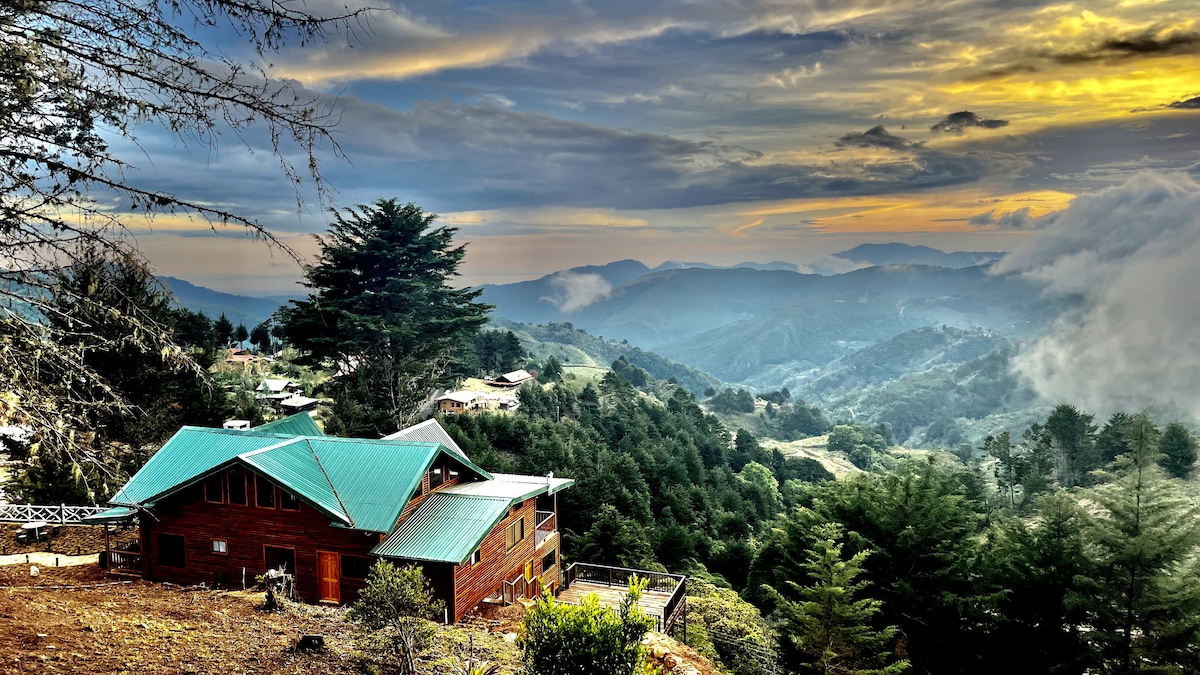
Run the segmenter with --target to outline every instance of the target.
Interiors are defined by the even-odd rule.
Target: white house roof
[[[454,391],[446,394],[436,399],[437,401],[448,400],[464,403],[470,403],[484,396],[481,392],[469,391]]]
[[[258,390],[268,390],[274,393],[278,393],[283,391],[293,383],[289,380],[283,379],[264,379],[264,381],[259,385]]]
[[[318,399],[302,396],[296,396],[281,401],[279,405],[288,407],[301,408],[318,402]]]
[[[532,375],[523,369],[512,371],[513,372],[506,373],[496,378],[497,381],[503,380],[509,382],[519,382],[525,380],[532,379]]]
[[[467,457],[466,453],[461,449],[453,439],[436,420],[432,418],[421,423],[406,428],[385,437],[381,440],[398,441],[407,441],[439,443],[458,455]]]

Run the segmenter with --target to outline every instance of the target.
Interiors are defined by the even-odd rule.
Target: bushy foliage
[[[639,671],[644,661],[643,637],[654,625],[654,621],[643,612],[638,604],[646,583],[635,579],[630,582],[628,591],[615,611],[601,604],[597,595],[586,595],[579,605],[558,603],[549,593],[540,599],[525,617],[524,632],[518,641],[526,674],[533,675],[633,675]]]
[[[714,412],[730,414],[731,413],[754,413],[754,396],[744,389],[738,389],[726,388],[709,400],[709,404]]]
[[[445,606],[440,600],[435,600],[431,588],[420,567],[412,566],[399,567],[381,559],[372,567],[358,601],[347,611],[346,618],[360,628],[357,638],[359,646],[372,658],[395,663],[405,675],[416,672],[415,659],[428,646],[437,627],[429,620],[440,618]]]
[[[767,659],[775,650],[775,634],[757,609],[731,589],[721,588],[697,578],[689,578],[688,583],[688,627],[687,644],[703,653],[732,675],[757,675],[767,672]]]

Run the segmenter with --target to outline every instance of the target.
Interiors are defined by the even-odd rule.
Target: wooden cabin
[[[447,620],[456,621],[487,597],[508,597],[514,588],[531,597],[544,588],[555,590],[561,585],[560,540],[557,529],[556,493],[574,484],[572,480],[552,477],[492,474],[473,464],[433,420],[381,440],[326,437],[309,416],[302,413],[246,431],[185,427],[175,434],[110,501],[111,509],[90,519],[94,523],[126,522],[139,515],[140,551],[109,551],[110,566],[134,571],[147,580],[234,587],[282,564],[293,575],[300,598],[311,602],[344,603],[355,601],[372,564],[381,558],[422,567],[436,594],[447,603]]]

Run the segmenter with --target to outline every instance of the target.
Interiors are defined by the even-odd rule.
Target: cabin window
[[[456,478],[460,475],[458,471],[454,469],[450,468],[452,469],[448,469],[448,479],[452,479]]]
[[[217,474],[207,478],[204,482],[205,501],[215,503],[224,503],[223,485],[222,474]]]
[[[158,561],[161,566],[167,567],[186,568],[185,547],[185,538],[180,535],[158,534]]]
[[[556,563],[556,553],[551,550],[542,560],[541,569],[543,574],[544,573],[553,567]]]
[[[341,555],[341,576],[346,578],[361,579],[365,579],[368,575],[375,561],[373,558],[363,556]]]
[[[277,569],[282,566],[285,573],[295,574],[296,570],[295,557],[295,553],[294,549],[288,548],[281,548],[266,546],[264,549],[264,558],[266,569]]]
[[[443,484],[444,480],[444,469],[440,466],[433,469],[429,472],[430,482],[430,488],[433,489]]]
[[[227,542],[224,540],[211,540],[211,550],[213,553],[226,554],[227,552]]]
[[[275,504],[275,494],[274,485],[269,481],[263,477],[255,474],[255,482],[256,506],[264,508],[274,508]]]
[[[479,564],[481,560],[481,549],[476,549],[472,555],[470,560],[472,565]]]
[[[519,542],[523,540],[525,536],[524,519],[522,518],[509,525],[506,529],[506,550],[510,550],[516,546]]]
[[[245,471],[240,468],[234,468],[229,470],[228,475],[228,502],[231,504],[246,505],[246,482]]]
[[[284,510],[297,511],[300,509],[300,501],[296,495],[284,490],[280,490],[280,508]]]
[[[423,492],[423,485],[419,482],[416,487],[414,492],[410,500],[418,498],[422,496]]]

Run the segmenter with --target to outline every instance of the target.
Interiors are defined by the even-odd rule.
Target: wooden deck
[[[575,581],[557,596],[557,601],[573,604],[579,604],[583,597],[589,593],[593,593],[598,596],[602,604],[616,608],[627,594],[626,588],[582,581]],[[642,594],[639,604],[643,611],[647,614],[662,620],[665,607],[671,596],[670,592],[646,590]]]

